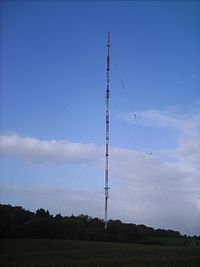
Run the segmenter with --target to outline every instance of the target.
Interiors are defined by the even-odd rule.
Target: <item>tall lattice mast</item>
[[[108,193],[109,189],[108,184],[108,167],[109,147],[109,103],[110,87],[109,89],[110,83],[110,32],[108,32],[107,52],[107,58],[106,83],[106,135],[105,154],[105,188],[104,186],[105,194],[105,230],[107,227],[107,223],[108,205]]]

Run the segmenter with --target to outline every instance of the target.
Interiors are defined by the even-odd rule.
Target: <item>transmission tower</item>
[[[110,32],[108,32],[107,52],[107,60],[106,79],[106,131],[105,156],[105,188],[104,186],[105,194],[105,230],[107,227],[107,223],[108,205],[108,193],[109,189],[108,182],[108,167],[109,149],[109,105],[110,87]]]

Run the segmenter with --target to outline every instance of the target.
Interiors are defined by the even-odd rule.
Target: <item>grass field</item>
[[[170,246],[181,246],[190,247],[194,246],[194,242],[197,247],[200,247],[200,240],[198,239],[185,238],[178,238],[160,237],[147,237],[137,242],[140,244],[155,244],[155,245],[160,243],[161,245]]]
[[[109,243],[101,242],[74,241],[45,239],[7,239],[5,240],[0,240],[0,266],[4,267],[85,267],[144,267],[148,266],[153,267],[179,267],[196,267],[200,266],[200,249],[188,248],[185,247],[165,246],[139,245],[131,244]]]

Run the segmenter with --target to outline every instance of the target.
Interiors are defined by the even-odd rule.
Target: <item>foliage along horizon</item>
[[[15,206],[0,204],[0,238],[56,238],[61,239],[82,240],[105,241],[119,242],[134,243],[151,236],[156,237],[169,237],[178,238],[183,237],[178,231],[161,229],[156,229],[143,225],[138,225],[131,223],[124,223],[119,220],[109,220],[106,231],[104,228],[104,219],[94,218],[83,214],[76,216],[73,215],[69,216],[62,216],[61,214],[51,215],[48,210],[41,208],[34,212],[25,209],[20,206]]]

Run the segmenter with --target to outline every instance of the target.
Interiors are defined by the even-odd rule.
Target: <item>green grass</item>
[[[0,266],[4,267],[144,267],[148,266],[153,267],[195,267],[200,266],[200,249],[187,248],[187,247],[141,245],[129,244],[111,243],[99,242],[75,241],[44,239],[8,239],[4,240],[0,240]]]
[[[178,238],[160,237],[147,237],[138,242],[138,243],[143,244],[159,244],[167,246],[181,246],[190,247],[194,246],[194,241],[197,246],[200,246],[200,240],[196,239],[192,241],[192,239],[190,238]]]

